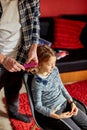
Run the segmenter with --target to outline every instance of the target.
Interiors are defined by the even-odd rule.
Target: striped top
[[[57,68],[56,66],[50,74],[50,75],[45,78],[41,78],[43,77],[37,74],[34,77],[32,83],[32,91],[35,107],[36,110],[46,116],[50,116],[51,111],[53,111],[55,109],[59,110],[64,102],[67,100],[71,100],[72,98],[64,86],[61,80],[58,69]]]

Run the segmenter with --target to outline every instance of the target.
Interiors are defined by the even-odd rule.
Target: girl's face
[[[56,57],[52,56],[53,57],[50,57],[48,61],[40,63],[40,69],[41,67],[40,72],[50,74],[54,68],[55,66],[56,61]]]

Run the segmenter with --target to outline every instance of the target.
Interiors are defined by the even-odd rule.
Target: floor
[[[7,113],[5,106],[3,103],[2,99],[4,98],[4,91],[3,88],[0,92],[0,130],[13,130],[10,123]],[[23,85],[20,91],[20,93],[26,92],[24,85]]]

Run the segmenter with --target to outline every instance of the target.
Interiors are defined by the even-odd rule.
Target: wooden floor
[[[77,71],[64,73],[60,73],[61,78],[64,84],[65,83],[69,83],[76,82],[80,81],[87,80],[87,70],[82,70],[84,71]]]

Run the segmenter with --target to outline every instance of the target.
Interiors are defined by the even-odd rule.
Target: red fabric
[[[20,94],[19,98],[20,102],[20,105],[19,110],[21,113],[25,113],[29,115],[30,115],[30,116],[32,119],[30,123],[25,123],[14,119],[10,119],[12,126],[14,130],[31,130],[32,126],[34,125],[34,121],[32,117],[32,115],[29,104],[28,100],[27,95],[25,92],[24,94]],[[65,86],[71,95],[72,96],[79,100],[81,100],[86,106],[87,104],[87,81],[80,81],[82,82],[72,83],[74,84],[69,84],[65,85]],[[36,130],[41,130],[38,128],[36,128]]]
[[[80,35],[82,30],[86,23],[84,22],[77,21],[73,20],[69,20],[60,18],[54,18],[54,42],[52,46],[54,48],[62,48],[73,49],[82,48],[84,47],[82,43],[81,44],[79,37],[80,39]]]
[[[71,96],[76,98],[77,99],[81,101],[87,106],[87,79],[86,81],[82,81],[70,84],[65,85],[65,86],[70,94],[71,94]]]

